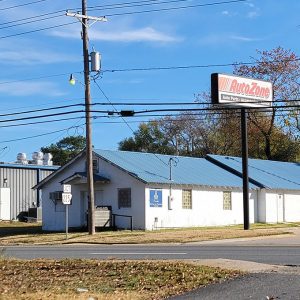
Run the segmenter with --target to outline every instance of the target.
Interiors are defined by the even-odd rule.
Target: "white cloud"
[[[238,14],[235,12],[231,12],[227,10],[225,10],[221,12],[222,15],[230,17],[236,16]]]
[[[226,33],[228,34],[223,34],[217,35],[219,34],[214,34],[204,37],[199,40],[199,43],[203,45],[214,45],[230,43],[233,41],[242,42],[253,42],[261,40],[262,39],[243,36],[234,34],[230,34]]]
[[[34,50],[36,49],[20,47],[18,50],[10,50],[6,49],[2,50],[0,48],[0,64],[26,65],[49,64],[65,62],[74,62],[78,59],[69,55],[42,50],[40,51]]]
[[[254,10],[256,11],[252,11],[248,12],[247,17],[250,18],[255,18],[259,16],[260,16],[260,14],[258,10]]]
[[[159,31],[151,27],[146,27],[138,29],[128,29],[109,31],[99,31],[91,29],[89,33],[90,38],[94,40],[108,41],[113,42],[155,42],[166,43],[177,42],[182,41],[182,38],[165,33]],[[78,31],[75,27],[71,30],[67,31],[53,31],[52,35],[59,37],[66,38],[78,38]]]
[[[65,94],[60,91],[59,91],[57,87],[51,82],[43,81],[39,81],[41,82],[15,82],[3,84],[0,84],[0,94],[2,94],[14,96],[25,96],[38,95],[57,96],[61,96]],[[6,80],[0,80],[3,82]]]
[[[229,37],[230,39],[244,42],[253,42],[261,40],[257,38],[253,38],[244,36],[233,35]]]

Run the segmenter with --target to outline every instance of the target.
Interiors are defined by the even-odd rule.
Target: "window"
[[[131,207],[131,189],[129,188],[122,188],[118,190],[118,206],[119,208],[124,207]]]
[[[228,192],[223,192],[223,210],[232,210],[232,205],[231,192],[226,191]]]
[[[93,163],[92,161],[93,167],[93,173],[95,174],[99,173],[99,161],[97,159],[93,159]],[[87,161],[85,161],[85,167],[86,173],[88,168],[87,165]]]
[[[192,191],[190,190],[182,190],[182,208],[185,209],[192,209]]]

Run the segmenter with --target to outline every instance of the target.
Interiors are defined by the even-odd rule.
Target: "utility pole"
[[[82,23],[82,35],[83,47],[84,69],[84,75],[85,97],[85,110],[86,132],[86,149],[87,171],[88,198],[88,230],[91,235],[95,234],[95,206],[94,191],[93,168],[93,159],[92,138],[91,109],[90,79],[89,52],[89,40],[88,36],[89,20],[93,20],[94,22],[101,21],[107,21],[106,17],[91,17],[87,16],[87,0],[82,0],[82,14],[74,13],[67,12],[65,15],[75,17]]]
[[[83,46],[84,68],[85,97],[85,110],[86,132],[86,148],[87,170],[88,199],[88,230],[91,235],[95,234],[95,229],[94,206],[94,192],[93,169],[92,139],[91,113],[91,105],[90,84],[90,80],[89,55],[88,42],[89,44],[88,35],[88,19],[84,18],[82,20],[82,34]],[[86,0],[82,0],[82,15],[86,17],[86,6],[87,8]]]

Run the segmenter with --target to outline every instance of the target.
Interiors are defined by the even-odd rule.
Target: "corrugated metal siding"
[[[33,186],[37,184],[37,180],[38,170],[35,169],[7,168],[0,167],[0,187],[6,187],[10,188],[11,204],[11,218],[16,220],[21,212],[27,212],[29,207],[33,207],[32,202],[37,203],[37,191],[32,189]],[[52,170],[40,170],[40,180],[41,180],[52,173]],[[7,179],[7,183],[4,182],[5,177]]]

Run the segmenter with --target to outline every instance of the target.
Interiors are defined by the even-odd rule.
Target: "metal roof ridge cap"
[[[233,168],[227,165],[213,157],[209,155],[206,155],[205,158],[208,161],[213,164],[223,169],[232,174],[241,178],[242,178],[242,172],[240,172]],[[265,188],[265,185],[255,180],[249,176],[249,182],[255,185],[259,188]]]

